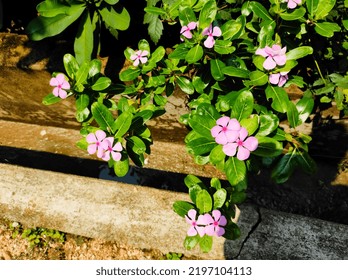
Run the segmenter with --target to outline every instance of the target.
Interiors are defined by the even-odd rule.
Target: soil
[[[158,250],[151,250],[141,249],[119,244],[118,243],[78,236],[64,233],[64,243],[54,239],[46,238],[47,244],[32,246],[28,240],[22,237],[21,233],[17,234],[15,230],[9,226],[14,223],[0,218],[0,260],[156,260],[167,259],[169,258]]]

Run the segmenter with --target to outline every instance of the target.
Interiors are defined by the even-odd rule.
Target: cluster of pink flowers
[[[190,209],[185,217],[187,223],[191,225],[187,233],[188,236],[194,236],[198,234],[202,237],[206,234],[206,235],[211,236],[216,236],[220,237],[225,233],[225,229],[223,228],[227,223],[226,217],[222,215],[219,210],[212,210],[212,214],[206,213],[197,217],[197,211],[194,209]]]
[[[222,33],[221,29],[217,26],[213,27],[212,23],[210,26],[204,29],[202,33],[203,35],[208,36],[204,42],[204,46],[207,48],[211,48],[215,45],[215,41],[214,37],[218,37],[222,35]],[[195,29],[199,25],[195,22],[191,22],[187,25],[182,27],[180,31],[180,34],[184,36],[185,38],[190,39],[193,37],[191,31]],[[180,39],[183,40],[183,38]]]
[[[287,60],[286,55],[286,47],[282,48],[281,47],[280,45],[275,44],[271,47],[267,46],[265,48],[261,48],[256,50],[255,54],[260,55],[266,58],[266,59],[263,64],[263,67],[267,70],[272,70],[278,66],[283,66],[285,65]],[[272,84],[277,85],[281,87],[285,84],[288,79],[288,72],[282,72],[278,73],[271,73],[269,77],[269,82]]]
[[[90,133],[86,136],[86,140],[89,144],[87,150],[89,154],[93,154],[97,152],[97,157],[102,159],[106,161],[110,161],[110,154],[114,161],[120,161],[122,156],[120,152],[124,149],[123,148],[120,142],[118,142],[114,145],[113,146],[114,141],[114,137],[106,137],[106,133],[102,130],[98,130],[94,133]]]
[[[284,0],[282,1],[287,3],[287,7],[290,9],[293,9],[297,7],[298,4],[299,6],[302,2],[302,0]]]
[[[135,66],[138,66],[140,62],[143,64],[145,64],[146,63],[148,59],[147,57],[149,54],[150,53],[146,50],[139,50],[134,53],[134,54],[130,56],[130,58],[133,62],[134,67]]]
[[[248,133],[246,129],[240,125],[237,119],[232,119],[226,116],[223,116],[216,121],[216,125],[211,130],[211,134],[215,139],[216,143],[223,145],[223,152],[228,156],[235,156],[237,153],[237,158],[240,160],[245,160],[249,158],[251,152],[256,150],[258,146],[258,139],[252,136],[248,137]]]
[[[54,87],[53,92],[52,92],[54,96],[64,99],[67,97],[67,90],[70,90],[70,85],[68,81],[66,79],[64,74],[60,73],[55,77],[52,77],[50,80],[49,84]]]

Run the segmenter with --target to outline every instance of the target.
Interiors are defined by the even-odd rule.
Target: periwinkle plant
[[[143,167],[146,155],[151,152],[152,136],[146,122],[164,113],[167,100],[177,86],[189,98],[189,112],[181,116],[180,121],[189,128],[185,141],[188,152],[197,164],[211,164],[226,175],[227,182],[222,183],[218,178],[212,178],[209,187],[194,175],[187,175],[185,181],[191,201],[176,201],[173,206],[174,211],[190,224],[184,243],[185,248],[190,249],[199,244],[203,252],[210,252],[215,236],[234,240],[240,236],[238,225],[234,222],[236,206],[245,201],[249,175],[265,167],[271,168],[272,179],[279,184],[285,182],[298,167],[310,174],[315,171],[315,163],[309,154],[308,149],[311,137],[297,131],[298,127],[308,120],[314,109],[316,99],[326,102],[334,100],[339,108],[347,114],[348,86],[346,72],[331,73],[319,67],[327,57],[319,56],[311,37],[320,38],[325,47],[330,47],[332,39],[338,32],[345,38],[341,50],[347,53],[347,22],[341,2],[332,0],[283,1],[195,0],[148,0],[144,15],[145,22],[149,24],[149,34],[156,44],[162,35],[164,21],[179,26],[176,43],[168,53],[163,46],[151,47],[147,39],[140,40],[136,49],[129,47],[123,50],[128,66],[119,73],[119,84],[102,74],[101,63],[97,58],[81,60],[68,53],[63,58],[66,74],[55,72],[51,84],[55,88],[42,101],[47,105],[55,103],[66,97],[76,99],[76,118],[82,125],[81,133],[82,138],[76,145],[101,159],[106,160],[117,176],[127,175],[130,163]],[[291,100],[286,90],[292,84],[303,90],[303,96],[297,100]],[[110,0],[103,3],[105,7],[119,2]],[[285,130],[280,122],[287,122],[291,129]],[[45,0],[46,7],[51,7],[55,1]],[[312,73],[307,73],[309,67]]]

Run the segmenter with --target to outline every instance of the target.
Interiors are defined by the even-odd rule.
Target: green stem
[[[325,85],[326,85],[326,81],[323,76],[318,63],[316,59],[314,59],[315,64],[318,70],[319,74]]]

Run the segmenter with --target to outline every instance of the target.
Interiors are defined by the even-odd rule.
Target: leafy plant
[[[136,50],[129,47],[124,50],[126,61],[124,69],[119,73],[119,83],[115,83],[103,74],[100,60],[77,59],[71,54],[66,54],[63,59],[66,73],[54,73],[50,82],[54,89],[42,102],[48,106],[68,97],[76,98],[76,118],[82,125],[81,133],[83,137],[76,145],[107,162],[117,176],[126,176],[130,164],[143,166],[146,154],[150,154],[152,142],[151,132],[146,122],[165,113],[165,103],[176,87],[188,98],[188,113],[181,116],[180,120],[188,129],[185,144],[194,161],[200,165],[211,164],[226,175],[227,182],[222,183],[216,178],[212,178],[209,187],[194,175],[188,175],[185,181],[191,201],[176,201],[172,209],[190,225],[184,244],[185,248],[190,249],[198,245],[204,253],[211,250],[214,236],[234,239],[239,237],[240,231],[234,220],[236,206],[245,201],[249,174],[256,173],[264,168],[270,168],[272,179],[278,184],[286,182],[297,168],[309,174],[315,173],[316,165],[309,152],[311,137],[300,132],[298,127],[308,121],[312,113],[321,109],[322,102],[335,102],[339,110],[347,114],[347,17],[346,13],[347,1],[321,0],[309,0],[301,2],[272,0],[267,1],[211,0],[149,0],[145,9],[144,22],[149,24],[149,33],[154,43],[158,42],[166,23],[180,26],[177,43],[168,51],[162,46],[155,47],[144,39],[140,40]],[[288,94],[290,85],[302,90],[302,97],[294,99]],[[340,69],[331,68],[329,61],[343,61]],[[336,38],[343,40],[341,44],[336,45]]]

